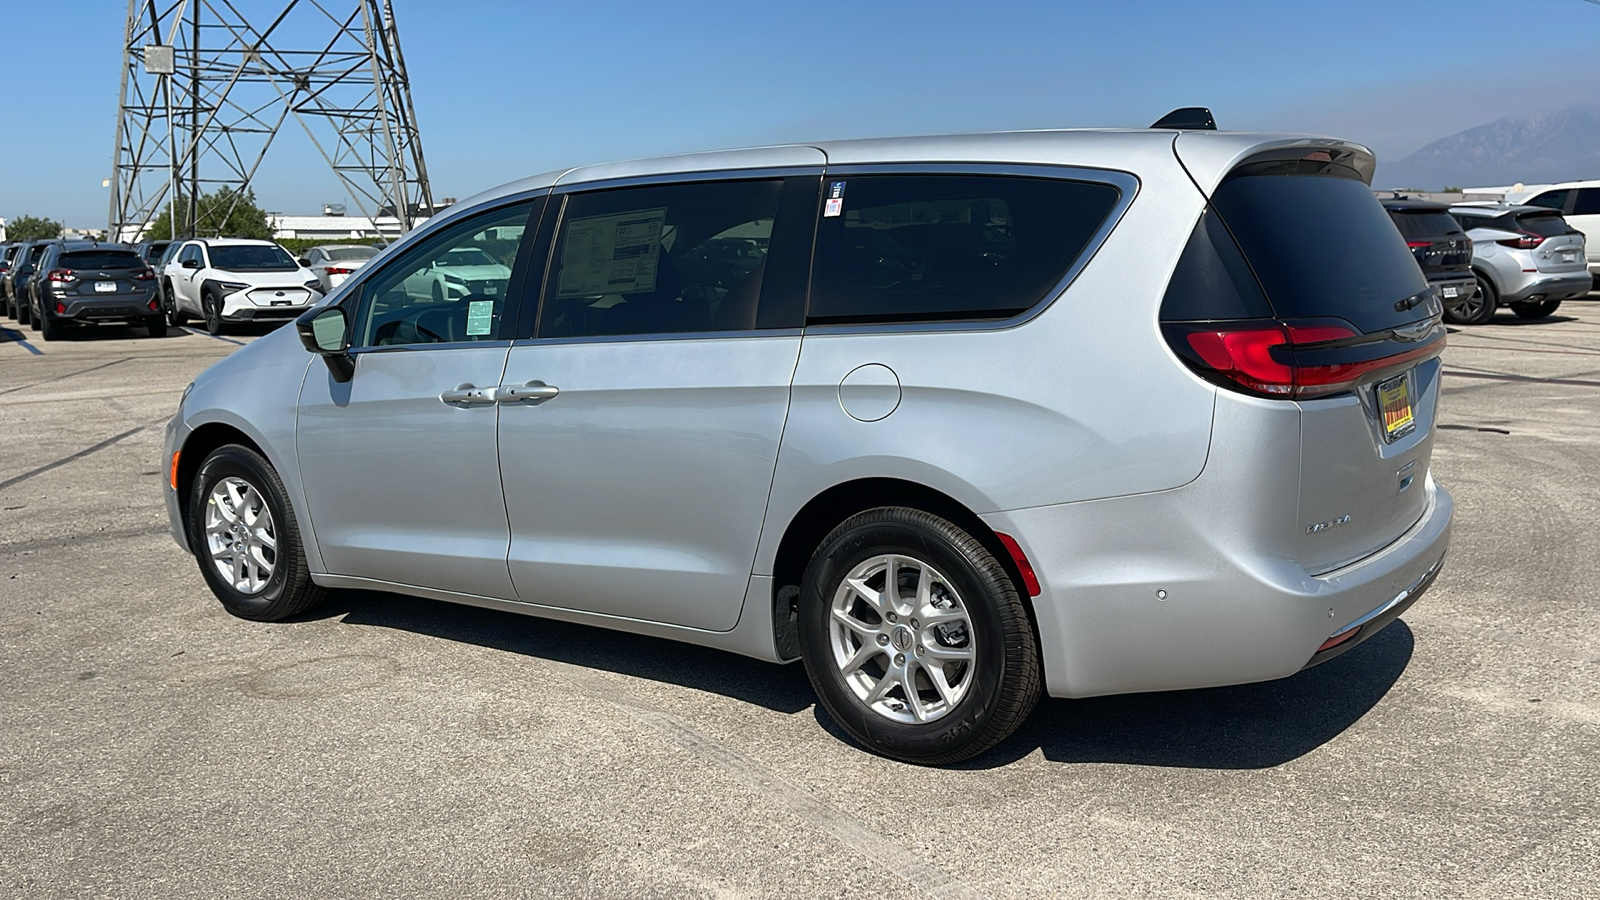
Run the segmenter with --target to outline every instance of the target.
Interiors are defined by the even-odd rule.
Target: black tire
[[[1518,317],[1529,320],[1546,318],[1555,313],[1560,306],[1562,301],[1558,300],[1548,300],[1534,303],[1511,303],[1512,310]]]
[[[921,765],[950,764],[976,756],[1010,736],[1032,712],[1041,692],[1040,660],[1029,613],[1006,569],[987,548],[958,526],[928,512],[904,507],[881,507],[852,516],[833,530],[813,555],[802,581],[798,625],[801,654],[810,680],[826,712],[863,747],[889,757]],[[887,554],[906,556],[939,572],[965,608],[971,633],[959,639],[975,649],[973,662],[946,664],[939,670],[950,680],[948,665],[957,665],[954,678],[965,689],[952,706],[927,722],[899,722],[869,706],[849,683],[835,660],[831,625],[834,598],[853,568]],[[917,667],[924,664],[907,650],[942,640],[930,626],[924,633],[908,615],[902,620],[879,616],[882,626],[898,633],[888,644],[876,637],[873,642],[886,649],[855,670],[871,679],[870,665],[887,677],[889,664],[908,659]],[[919,677],[930,686],[921,689],[916,668],[909,669],[917,696],[937,707],[941,703],[924,666]],[[899,704],[901,715],[909,715],[904,687],[891,687],[901,698],[886,697],[883,702]],[[854,638],[860,650],[868,650],[866,638]]]
[[[1492,316],[1498,302],[1498,294],[1486,277],[1479,273],[1475,273],[1477,289],[1471,298],[1455,306],[1444,307],[1443,319],[1450,324],[1467,325],[1483,324]]]
[[[19,298],[15,301],[17,321],[21,324],[29,325],[31,330],[37,331],[38,327],[36,323],[36,319],[31,315],[31,309],[29,302],[26,298]]]
[[[17,315],[15,306],[9,297],[0,298],[0,306],[4,307],[5,317],[13,319],[17,319]]]
[[[324,600],[329,591],[312,583],[300,533],[283,484],[269,462],[249,448],[238,445],[224,445],[207,456],[197,473],[188,503],[187,524],[191,547],[207,584],[229,614],[254,621],[276,621],[305,612]],[[260,496],[271,515],[277,547],[272,560],[273,568],[263,587],[255,593],[242,592],[222,576],[210,555],[206,530],[206,514],[213,488],[228,477],[242,480]]]
[[[164,337],[167,332],[168,324],[165,318],[161,314],[144,317],[143,324],[146,329],[149,336],[155,338]]]
[[[221,309],[221,302],[209,288],[202,295],[202,309],[204,316],[206,331],[213,336],[218,336],[222,334],[225,326],[222,320]]]
[[[173,296],[171,285],[169,284],[164,288],[163,299],[168,325],[173,328],[181,328],[188,322],[188,315],[179,309]]]
[[[36,316],[38,325],[37,329],[41,332],[42,339],[47,342],[59,340],[62,336],[65,328],[60,322],[52,317],[41,313]],[[34,313],[40,313],[36,309]]]

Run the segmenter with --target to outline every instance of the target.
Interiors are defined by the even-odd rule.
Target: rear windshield
[[[214,268],[235,271],[286,269],[292,270],[298,268],[297,263],[281,247],[258,245],[226,245],[209,247],[211,264]]]
[[[1402,236],[1409,241],[1437,240],[1462,230],[1456,220],[1445,211],[1392,211],[1391,217]]]
[[[351,248],[332,248],[324,251],[330,260],[342,261],[368,259],[377,255],[378,249],[367,247],[353,247]]]
[[[1574,233],[1574,229],[1569,225],[1562,215],[1551,213],[1524,213],[1516,217],[1517,225],[1523,230],[1544,237],[1554,237]]]
[[[1231,231],[1277,315],[1284,318],[1333,316],[1345,319],[1367,334],[1422,319],[1421,311],[1402,302],[1428,289],[1428,284],[1405,242],[1396,234],[1396,226],[1365,183],[1349,178],[1315,175],[1246,175],[1227,178],[1215,191],[1212,204]]]
[[[63,253],[58,262],[60,267],[68,269],[129,269],[144,268],[148,265],[137,253],[130,251],[115,251],[96,250]]]

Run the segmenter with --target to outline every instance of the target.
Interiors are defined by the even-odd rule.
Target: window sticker
[[[494,300],[475,300],[468,303],[467,332],[468,336],[477,336],[490,334],[492,329],[492,321]]]
[[[557,296],[568,297],[600,294],[650,292],[655,290],[666,212],[665,207],[573,219],[567,227]]]
[[[846,182],[830,182],[828,196],[825,206],[824,217],[839,217],[842,213],[842,205]]]

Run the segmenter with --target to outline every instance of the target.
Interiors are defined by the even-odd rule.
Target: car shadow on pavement
[[[1011,739],[963,766],[982,769],[1005,765],[1039,748],[1048,760],[1067,763],[1103,762],[1150,766],[1214,769],[1259,769],[1280,765],[1316,750],[1359,720],[1387,694],[1410,662],[1415,638],[1406,623],[1398,620],[1356,648],[1316,667],[1276,681],[1228,687],[1071,700],[1044,698],[1028,722]]]
[[[1407,668],[1414,649],[1413,633],[1399,620],[1358,647],[1322,665],[1276,681],[1230,687],[1069,700],[1043,698],[1032,716],[1009,740],[958,768],[985,769],[1007,765],[1039,749],[1048,760],[1065,763],[1107,762],[1149,766],[1252,770],[1280,765],[1313,751],[1358,721],[1385,696]],[[372,591],[337,591],[325,605],[301,620],[339,618],[346,624],[389,628],[706,691],[789,715],[812,707],[820,727],[844,742],[852,741],[817,704],[802,665],[783,666],[673,641],[511,613]]]
[[[675,641],[499,611],[373,591],[336,591],[324,605],[301,619],[341,618],[347,624],[397,629],[463,643],[677,685],[724,696],[786,714],[802,712],[816,701],[802,666],[781,666],[713,649],[698,647]]]

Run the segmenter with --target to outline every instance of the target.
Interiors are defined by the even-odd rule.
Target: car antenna
[[[1196,130],[1217,130],[1213,114],[1207,107],[1188,107],[1173,110],[1151,125],[1151,129]]]

